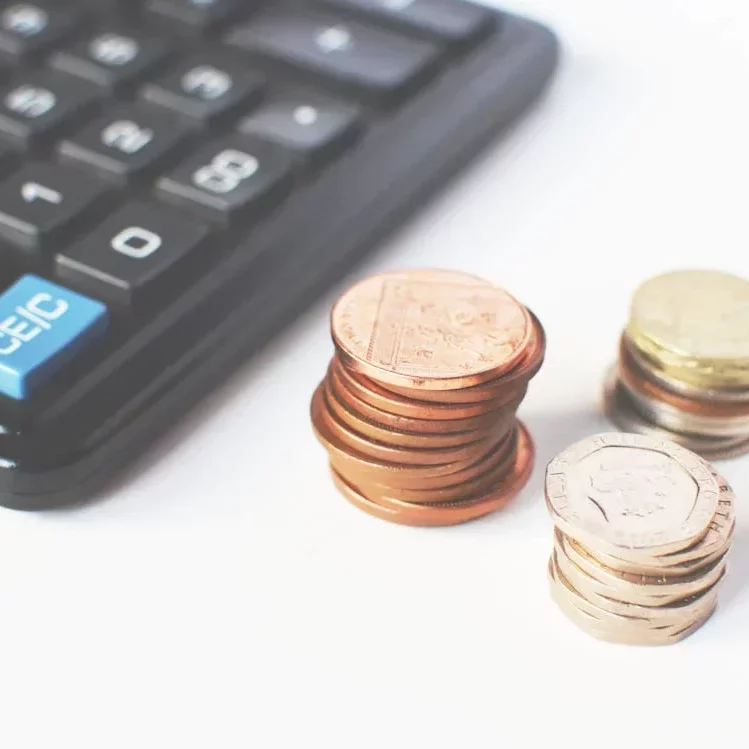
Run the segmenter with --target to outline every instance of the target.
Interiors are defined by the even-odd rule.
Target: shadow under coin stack
[[[314,394],[310,413],[316,434],[329,453],[332,474],[337,487],[353,504],[375,516],[406,525],[441,526],[468,521],[499,509],[522,489],[531,474],[535,451],[530,435],[515,416],[532,377],[538,372],[545,354],[545,334],[537,319],[507,292],[477,277],[453,271],[411,270],[372,277],[350,288],[333,307],[331,325],[336,351],[325,378]]]
[[[633,300],[629,322],[621,340],[619,362],[610,373],[605,386],[605,409],[610,419],[620,428],[631,432],[666,437],[709,459],[728,458],[749,452],[749,281],[715,271],[678,271],[651,279],[638,289]]]
[[[556,527],[549,573],[552,596],[566,615],[579,627],[599,639],[622,644],[657,645],[673,643],[691,634],[709,618],[717,604],[718,589],[726,570],[726,559],[734,532],[734,494],[726,482],[704,459],[669,441],[638,435],[613,433],[591,437],[565,450],[548,465],[546,477],[546,501]]]

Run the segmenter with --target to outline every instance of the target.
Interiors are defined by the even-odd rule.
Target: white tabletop
[[[447,266],[482,274],[509,288],[538,314],[549,334],[549,356],[521,411],[537,441],[539,465],[527,490],[507,510],[479,522],[448,529],[411,529],[383,523],[353,509],[330,485],[324,454],[308,428],[308,400],[331,355],[326,314],[336,291],[239,374],[101,501],[86,508],[42,514],[0,513],[0,744],[9,749],[157,749],[385,748],[596,747],[716,746],[745,734],[746,672],[749,649],[749,458],[721,465],[739,494],[739,529],[719,611],[702,630],[682,644],[657,650],[604,645],[579,632],[557,610],[547,594],[546,569],[552,530],[541,496],[542,467],[559,449],[608,426],[596,411],[603,372],[614,355],[632,289],[645,277],[676,267],[714,267],[747,275],[746,179],[749,172],[749,7],[744,0],[515,0],[507,5],[555,24],[566,45],[565,63],[551,95],[519,129],[391,242],[362,273],[402,266]]]

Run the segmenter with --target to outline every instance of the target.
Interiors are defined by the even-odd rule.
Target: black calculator
[[[20,509],[39,509],[89,499],[194,405],[346,273],[496,136],[516,121],[541,93],[556,67],[559,49],[553,33],[537,23],[462,0],[51,0],[0,4],[0,505]]]

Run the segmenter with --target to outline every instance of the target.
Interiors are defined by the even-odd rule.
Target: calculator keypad
[[[76,379],[75,354],[80,351],[85,368],[96,364],[97,340],[127,341],[244,238],[266,217],[321,175],[367,134],[368,126],[421,89],[450,57],[449,39],[476,34],[484,15],[453,10],[462,0],[439,0],[431,9],[417,0],[395,12],[391,3],[309,1],[279,4],[261,0],[43,0],[0,3],[0,261],[5,273],[0,293],[0,399],[34,400],[36,392],[54,393],[55,372],[69,361],[68,388]],[[63,307],[59,320],[43,317]],[[13,284],[26,271],[20,293]],[[34,307],[34,299],[52,300]]]

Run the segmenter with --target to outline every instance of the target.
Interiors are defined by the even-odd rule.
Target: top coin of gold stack
[[[685,270],[661,275],[646,282],[637,290],[632,301],[630,318],[622,338],[618,366],[608,379],[605,396],[607,412],[615,423],[628,431],[667,437],[707,458],[726,458],[749,451],[749,281],[717,271]]]
[[[339,299],[330,315],[335,354],[327,374],[313,397],[311,412],[317,437],[328,450],[334,481],[345,496],[361,509],[381,518],[412,525],[444,525],[467,521],[499,508],[525,484],[533,465],[533,444],[525,428],[514,418],[531,378],[539,371],[545,352],[545,336],[537,319],[506,291],[470,274],[439,270],[410,270],[375,276],[356,284]]]

